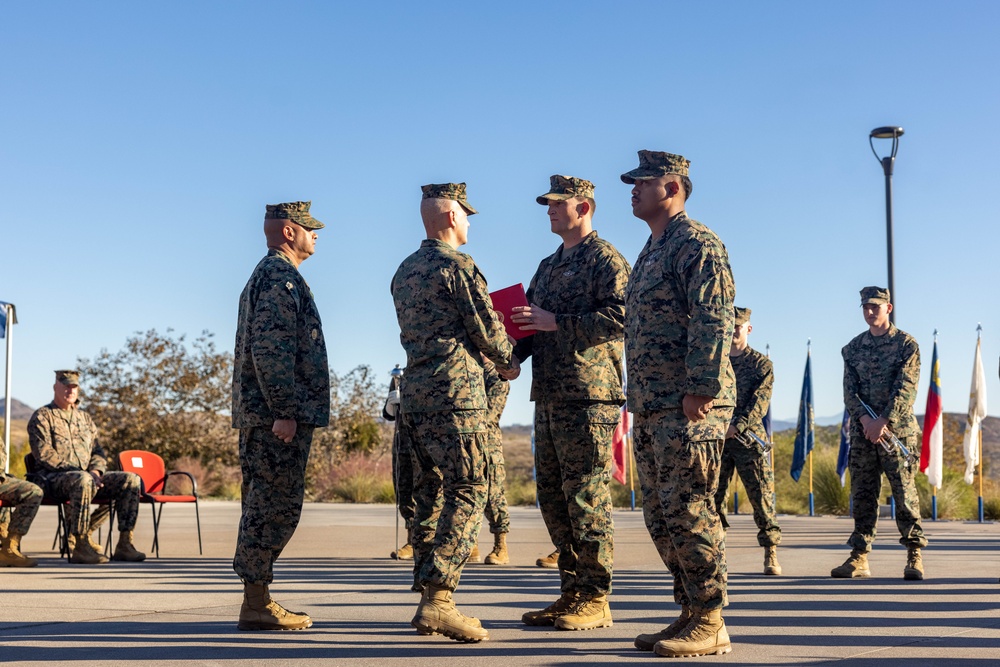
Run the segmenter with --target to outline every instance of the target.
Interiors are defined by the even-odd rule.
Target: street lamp
[[[894,161],[898,150],[899,137],[904,135],[903,127],[885,126],[876,128],[870,132],[869,140],[873,153],[882,166],[885,177],[886,203],[887,253],[888,275],[888,288],[894,304],[896,294],[894,289],[892,217],[892,178]],[[874,147],[874,141],[876,139],[892,139],[891,155],[880,158]],[[895,324],[895,306],[893,312],[889,313],[890,322]]]

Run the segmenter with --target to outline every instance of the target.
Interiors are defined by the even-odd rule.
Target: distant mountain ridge
[[[11,400],[11,418],[14,420],[29,420],[35,409],[12,397]],[[6,403],[4,398],[0,398],[0,417],[5,416]]]

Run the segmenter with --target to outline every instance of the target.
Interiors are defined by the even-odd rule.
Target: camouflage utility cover
[[[752,309],[746,308],[735,307],[735,325],[737,326],[748,323],[750,320]]]
[[[546,205],[551,201],[564,201],[576,197],[593,199],[595,187],[593,183],[587,180],[564,175],[551,175],[549,192],[536,198],[537,204]]]
[[[300,201],[270,205],[266,205],[265,220],[270,219],[287,219],[307,229],[314,230],[324,228],[325,225],[311,216],[310,212],[311,201]]]
[[[488,409],[481,352],[502,370],[510,369],[512,349],[503,326],[493,311],[485,280],[471,257],[438,240],[425,239],[418,250],[402,261],[390,283],[400,331],[400,341],[408,357],[401,387],[401,408],[403,413],[458,410],[484,410]]]
[[[920,370],[919,346],[913,337],[890,324],[889,332],[881,336],[873,336],[868,330],[857,336],[842,349],[844,361],[844,401],[851,418],[851,436],[863,438],[864,434],[860,418],[868,414],[856,398],[856,393],[880,416],[888,419],[888,427],[896,436],[903,438],[919,434],[919,428],[912,408],[916,399]]]
[[[733,414],[732,424],[737,432],[741,434],[748,429],[759,437],[766,438],[762,421],[767,412],[771,400],[773,385],[773,364],[766,356],[748,346],[739,357],[729,357],[736,378],[737,392],[736,407]]]
[[[631,411],[640,412],[681,409],[684,394],[715,397],[715,407],[736,406],[736,384],[728,354],[733,336],[735,286],[725,246],[714,232],[681,212],[672,219],[662,235],[648,240],[633,268],[626,294],[625,344],[628,375],[628,403]]]
[[[861,304],[886,304],[891,302],[891,296],[888,289],[875,286],[869,286],[860,290],[861,300]]]
[[[430,184],[421,186],[422,192],[422,199],[445,199],[457,201],[469,215],[477,214],[477,210],[472,207],[467,200],[466,189],[466,183],[461,183]]]
[[[79,386],[79,372],[71,370],[57,370],[55,373],[56,382],[69,386]]]
[[[638,150],[639,167],[621,175],[621,180],[627,184],[634,184],[635,180],[651,179],[672,174],[683,176],[689,176],[690,161],[682,156],[665,152]]]
[[[330,391],[327,352],[320,318],[312,292],[294,264],[280,251],[272,249],[256,266],[240,297],[234,358],[232,420],[233,428],[269,427],[278,419],[293,419],[302,424],[324,426],[329,423]]]
[[[532,380],[531,401],[607,401],[619,403],[623,402],[623,343],[625,315],[625,293],[631,266],[612,244],[600,238],[594,230],[566,257],[561,246],[555,253],[542,260],[526,291],[527,301],[556,314],[557,332],[540,331],[518,342],[515,353],[522,360],[532,357]]]

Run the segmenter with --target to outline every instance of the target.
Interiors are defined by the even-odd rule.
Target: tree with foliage
[[[124,348],[113,354],[104,348],[94,359],[78,358],[78,368],[81,373],[81,401],[99,429],[101,444],[115,461],[118,453],[128,449],[144,449],[157,453],[169,463],[181,457],[196,458],[208,466],[236,464],[238,433],[232,429],[229,415],[231,404],[232,353],[216,351],[212,333],[205,331],[187,346],[185,334],[173,338],[171,328],[163,335],[152,329],[144,333],[138,332],[127,340]]]
[[[307,477],[315,486],[326,487],[330,479],[338,478],[338,466],[352,454],[361,454],[375,464],[389,452],[392,438],[392,426],[382,418],[381,413],[386,387],[378,383],[370,366],[360,365],[342,377],[331,371],[331,416],[329,426],[317,430],[314,436]]]
[[[217,351],[212,334],[206,331],[189,343],[185,335],[173,336],[170,328],[164,335],[152,330],[132,335],[121,350],[113,353],[105,349],[93,359],[80,358],[82,403],[99,429],[100,441],[112,460],[116,460],[119,452],[130,449],[142,449],[158,453],[170,466],[176,459],[195,458],[211,472],[238,465],[238,431],[231,428],[231,386],[233,367],[232,353]],[[351,456],[361,456],[377,468],[389,450],[393,430],[380,416],[385,389],[369,366],[360,365],[343,376],[331,371],[331,408],[330,425],[316,430],[307,475],[307,486],[324,485],[342,475],[338,468]]]

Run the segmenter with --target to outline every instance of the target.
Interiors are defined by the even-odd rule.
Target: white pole
[[[11,373],[12,341],[14,317],[14,304],[8,304],[6,308],[6,355],[5,378],[5,409],[4,432],[5,460],[5,474],[9,473],[10,459],[11,403],[12,399],[11,394]]]

